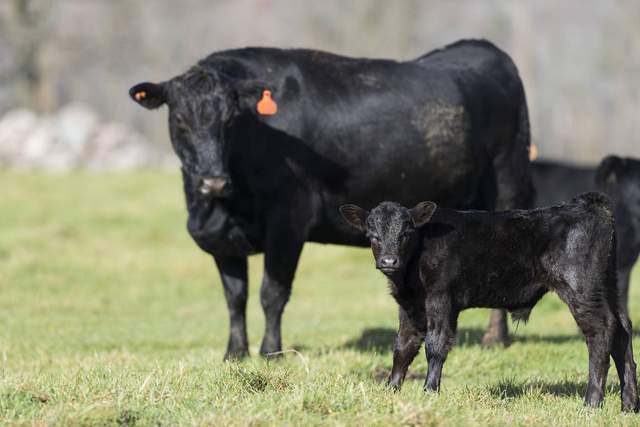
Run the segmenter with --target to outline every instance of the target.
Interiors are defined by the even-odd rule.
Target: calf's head
[[[436,204],[428,201],[419,203],[414,207],[409,209],[393,202],[383,202],[369,212],[355,205],[348,204],[340,207],[340,211],[345,220],[353,227],[368,237],[370,241],[377,268],[388,276],[404,269],[417,243],[417,229],[429,221],[436,209]]]
[[[169,109],[169,128],[172,145],[181,162],[184,171],[199,180],[199,191],[202,195],[216,197],[230,196],[232,189],[231,175],[229,169],[229,157],[232,147],[230,131],[233,120],[240,112],[253,110],[266,84],[255,81],[238,80],[201,66],[196,66],[185,73],[165,82],[157,83],[143,82],[132,87],[129,92],[131,98],[140,105],[149,109],[154,109],[166,104]]]

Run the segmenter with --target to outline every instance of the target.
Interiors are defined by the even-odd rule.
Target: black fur
[[[265,252],[264,277],[260,296],[267,322],[260,353],[267,354],[281,351],[280,323],[304,241],[366,246],[366,240],[341,221],[337,208],[348,200],[370,207],[391,196],[408,205],[428,198],[451,208],[503,209],[526,206],[533,197],[528,158],[529,126],[524,90],[516,69],[509,57],[490,43],[479,39],[459,42],[408,62],[350,58],[318,51],[298,49],[248,48],[214,53],[183,74],[162,83],[147,83],[131,88],[132,99],[148,109],[167,103],[172,144],[182,163],[189,216],[188,230],[201,248],[214,257],[221,274],[230,313],[231,332],[226,357],[238,357],[248,354],[245,320],[247,292],[246,256],[258,252]],[[277,115],[260,117],[255,107],[264,89],[269,89],[278,105]],[[137,100],[136,93],[144,89],[146,96]]]
[[[361,215],[355,223],[351,215],[344,215],[348,223],[367,224],[364,231],[370,240],[377,267],[389,277],[392,294],[400,307],[400,326],[394,350],[393,367],[389,383],[398,390],[401,386],[408,367],[424,340],[429,367],[424,389],[432,391],[439,391],[442,367],[455,339],[458,315],[462,310],[475,307],[502,309],[520,313],[530,311],[546,292],[553,291],[565,302],[586,338],[589,354],[589,382],[584,403],[594,406],[602,404],[610,356],[614,358],[621,383],[622,410],[639,411],[635,362],[633,358],[631,323],[625,310],[618,305],[615,278],[615,233],[612,207],[607,197],[599,193],[588,193],[577,197],[567,204],[543,209],[494,212],[439,209],[433,215],[433,204],[421,204],[410,210],[392,202],[384,202],[369,212],[350,208]],[[411,219],[420,211],[430,219],[423,227],[416,227]],[[381,261],[386,258],[398,258],[393,267]]]

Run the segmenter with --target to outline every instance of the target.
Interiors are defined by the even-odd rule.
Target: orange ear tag
[[[536,145],[532,143],[529,148],[529,160],[532,161],[536,160],[538,156],[538,150]]]
[[[259,114],[267,116],[274,115],[277,113],[277,105],[271,96],[271,92],[268,90],[264,90],[261,98],[256,107]]]
[[[144,91],[140,91],[136,93],[135,94],[134,96],[137,101],[139,101],[145,98],[146,96],[146,92]]]

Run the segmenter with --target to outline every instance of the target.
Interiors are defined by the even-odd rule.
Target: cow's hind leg
[[[533,204],[534,190],[531,178],[531,169],[526,149],[529,144],[529,129],[526,106],[523,105],[514,149],[504,152],[493,160],[493,176],[489,175],[493,179],[495,195],[491,190],[491,186],[484,188],[486,203],[485,209],[499,211],[515,209],[526,209],[531,208]],[[510,343],[509,339],[507,321],[507,313],[503,310],[493,309],[489,324],[482,341],[483,345],[488,346],[499,344],[506,346]],[[511,145],[510,141],[505,146]]]
[[[507,347],[510,343],[507,319],[507,313],[505,310],[497,309],[493,309],[491,312],[489,325],[483,336],[482,343],[485,346],[491,346],[497,344],[501,344]]]
[[[428,371],[424,386],[424,391],[439,391],[443,365],[454,342],[457,326],[457,321],[458,313],[453,310],[449,301],[445,299],[438,298],[426,301],[426,316],[427,320],[425,340],[426,355],[428,362]]]
[[[631,322],[626,313],[622,313],[615,332],[613,346],[611,354],[614,360],[620,382],[621,398],[623,411],[628,411],[639,412],[639,404],[636,373],[636,364],[633,357],[632,340],[632,331]]]
[[[225,356],[225,360],[242,358],[249,355],[246,328],[246,308],[248,293],[247,266],[247,261],[246,257],[233,257],[217,256],[214,258],[218,267],[222,282],[230,318],[230,330],[227,348]]]
[[[617,289],[620,309],[624,309],[628,314],[628,296],[631,273],[633,266],[633,264],[629,266],[621,267],[620,268],[617,273]]]
[[[400,389],[403,383],[409,366],[415,358],[424,339],[424,329],[423,331],[424,318],[420,319],[412,319],[404,309],[400,306],[399,313],[399,328],[394,347],[393,362],[393,367],[388,382],[389,386],[397,390]]]

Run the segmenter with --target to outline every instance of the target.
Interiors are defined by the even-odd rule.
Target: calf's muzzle
[[[393,272],[397,270],[399,265],[399,259],[397,256],[389,255],[385,255],[380,257],[377,267],[380,270],[384,272]]]

